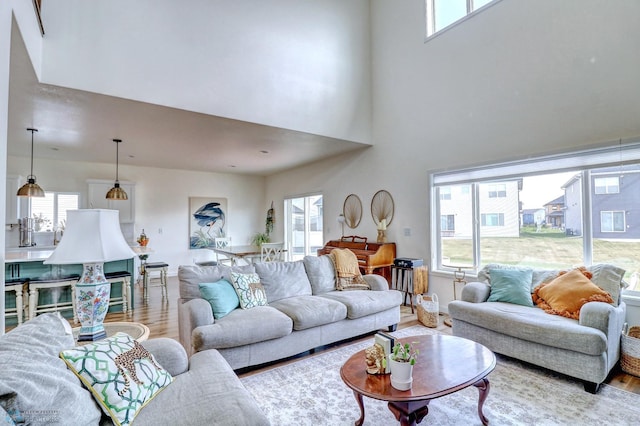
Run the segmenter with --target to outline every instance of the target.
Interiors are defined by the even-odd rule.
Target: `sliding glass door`
[[[293,261],[302,259],[305,255],[316,255],[318,249],[323,246],[323,196],[318,194],[285,199],[285,244],[289,251],[289,259]]]

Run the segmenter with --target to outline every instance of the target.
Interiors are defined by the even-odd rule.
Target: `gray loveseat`
[[[385,328],[394,329],[400,319],[401,292],[390,290],[386,280],[379,275],[364,275],[365,280],[369,283],[371,290],[336,291],[335,267],[328,256],[307,256],[302,261],[258,263],[238,269],[246,273],[255,270],[266,293],[268,305],[244,309],[238,308],[220,319],[215,319],[209,302],[201,297],[198,283],[230,280],[231,268],[227,266],[180,266],[178,272],[180,286],[179,317],[180,341],[187,350],[195,353],[216,348],[234,369],[255,366],[299,354],[317,347]]]
[[[593,265],[587,269],[593,273],[592,282],[611,294],[615,303],[587,302],[580,310],[579,320],[549,314],[536,306],[531,307],[501,302],[487,302],[491,291],[489,269],[505,265],[488,265],[478,273],[478,282],[470,282],[463,288],[461,300],[450,302],[448,306],[449,313],[453,321],[453,334],[479,342],[493,351],[583,380],[586,391],[595,393],[619,359],[621,334],[625,320],[626,308],[619,295],[624,285],[623,278],[624,270],[611,265]],[[547,282],[557,276],[560,271],[534,270],[531,291],[540,283]]]
[[[76,346],[73,337],[65,328],[61,318],[56,314],[43,314],[25,323],[0,338],[0,425],[24,424],[39,425],[104,425],[113,424],[108,416],[104,415],[92,395],[59,357],[59,352]],[[230,367],[216,350],[199,352],[189,359],[183,348],[175,339],[159,338],[142,342],[143,346],[153,354],[157,362],[174,377],[174,381],[159,393],[141,410],[133,422],[135,426],[148,425],[202,425],[206,424],[248,426],[269,424],[268,420]]]

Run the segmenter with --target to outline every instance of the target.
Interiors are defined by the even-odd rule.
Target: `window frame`
[[[599,212],[600,214],[600,232],[605,233],[622,233],[626,232],[626,212],[623,210],[604,210]],[[603,214],[611,214],[611,218],[612,230],[605,230],[603,224],[604,224],[603,219]],[[615,218],[617,213],[622,217],[622,230],[615,230]]]
[[[81,208],[81,193],[74,191],[45,191],[45,194],[53,194],[53,220],[51,225],[52,229],[48,230],[34,231],[34,234],[50,233],[55,231],[60,228],[59,208],[59,196],[64,195],[73,195],[77,196],[77,209]],[[34,217],[33,204],[32,206],[33,201],[38,201],[31,198],[29,198],[28,205],[29,217],[33,218]]]
[[[594,254],[593,242],[598,212],[592,209],[594,201],[603,194],[595,194],[595,178],[600,176],[600,168],[619,168],[621,175],[627,173],[622,166],[634,166],[632,173],[639,173],[635,168],[640,164],[640,139],[610,142],[600,147],[576,151],[569,151],[546,155],[490,164],[485,164],[464,169],[435,171],[429,173],[430,221],[431,236],[431,271],[449,273],[453,270],[443,264],[443,239],[440,216],[441,208],[439,189],[446,186],[469,185],[472,192],[470,204],[473,221],[472,249],[473,263],[470,267],[477,273],[482,263],[479,243],[482,236],[481,230],[480,193],[479,187],[483,184],[501,181],[515,180],[519,178],[572,171],[580,175],[580,192],[589,196],[583,196],[579,206],[582,210],[583,241],[582,256],[585,265],[592,265]],[[624,213],[625,228],[628,221],[625,209],[607,209]],[[627,295],[640,296],[640,291],[624,290]],[[625,231],[613,231],[619,233]]]
[[[474,0],[466,0],[466,5],[467,13],[448,25],[438,30],[435,30],[435,0],[424,0],[425,32],[425,42],[436,36],[437,36],[458,25],[481,11],[498,3],[503,0],[492,0],[485,4],[479,7],[474,7]]]
[[[284,225],[284,242],[288,252],[287,256],[288,260],[296,260],[297,256],[301,258],[308,255],[317,255],[317,252],[312,252],[314,232],[316,236],[319,231],[321,234],[321,245],[324,240],[324,196],[322,192],[318,192],[313,193],[284,197],[284,210],[285,214]],[[301,230],[304,242],[303,247],[304,254],[300,255],[295,253],[294,236],[298,223],[292,226],[294,217],[293,206],[293,200],[304,199],[304,210],[301,217],[296,217],[296,219],[301,220],[302,230]],[[311,212],[311,199],[314,197],[319,197],[323,200],[321,206],[318,210],[318,215],[313,223]]]
[[[620,180],[619,176],[602,176],[598,177],[594,177],[594,194],[597,195],[618,194],[620,191]],[[614,178],[616,182],[615,186],[609,184],[608,181],[614,180]],[[597,185],[598,181],[604,181],[604,185]],[[599,188],[604,188],[604,192],[599,192]],[[609,190],[615,187],[615,191]]]

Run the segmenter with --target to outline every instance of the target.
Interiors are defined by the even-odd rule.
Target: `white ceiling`
[[[7,152],[9,156],[29,157],[31,134],[25,129],[32,126],[40,131],[35,134],[35,157],[61,160],[106,163],[115,163],[116,149],[112,139],[121,138],[119,164],[199,171],[248,174],[265,176],[322,159],[365,148],[371,145],[215,116],[40,83],[37,80],[17,26],[13,25],[12,37],[9,106],[8,144]]]

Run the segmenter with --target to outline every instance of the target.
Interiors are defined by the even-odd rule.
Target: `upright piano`
[[[367,238],[351,236],[353,237],[343,237],[338,240],[330,240],[322,248],[317,251],[318,256],[328,254],[335,248],[349,248],[356,256],[358,260],[360,268],[364,274],[370,274],[374,273],[383,276],[390,284],[391,278],[391,267],[396,257],[396,243],[387,243],[367,242]]]

